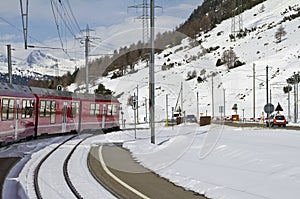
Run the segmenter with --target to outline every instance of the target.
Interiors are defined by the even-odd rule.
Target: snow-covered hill
[[[255,117],[260,119],[266,100],[266,67],[269,66],[269,87],[271,91],[271,101],[275,106],[279,102],[287,116],[287,95],[283,91],[283,86],[287,86],[286,79],[299,71],[300,57],[300,25],[300,17],[285,22],[285,18],[300,12],[300,7],[297,0],[282,1],[278,0],[269,0],[263,3],[264,11],[261,4],[243,13],[243,25],[247,32],[246,36],[235,41],[230,41],[231,27],[231,19],[224,21],[211,31],[201,34],[197,39],[201,44],[190,39],[183,40],[181,45],[170,48],[156,55],[155,65],[156,99],[156,120],[166,119],[166,95],[168,95],[169,103],[168,112],[171,116],[171,107],[175,107],[182,82],[184,93],[184,101],[183,108],[187,114],[196,114],[197,106],[196,93],[199,92],[199,105],[200,113],[212,115],[220,117],[219,107],[224,105],[224,88],[225,90],[225,103],[226,115],[233,115],[232,106],[237,103],[239,113],[242,117],[243,111],[246,118],[253,118],[253,65],[255,65],[255,72],[256,78],[255,82],[256,98]],[[139,120],[142,121],[146,114],[144,103],[148,95],[148,75],[149,69],[146,62],[139,62],[135,68],[137,72],[126,75],[120,78],[114,79],[109,78],[112,74],[104,78],[92,83],[90,91],[94,91],[99,83],[103,83],[108,88],[115,91],[117,95],[121,95],[120,99],[122,103],[126,118],[133,119],[131,107],[127,106],[128,97],[138,92],[140,109],[139,110]],[[241,62],[246,62],[243,66],[228,70],[225,64],[216,68],[216,62],[222,55],[224,51],[229,49],[233,50]],[[287,33],[279,44],[275,38],[275,31],[282,25]],[[195,70],[197,74],[196,78],[186,81],[188,73]],[[204,79],[204,83],[198,83],[197,77]],[[170,69],[162,70],[166,66],[170,66]],[[293,110],[293,100],[291,100],[291,110]],[[213,73],[218,74],[212,79]],[[73,84],[70,90],[75,89]]]
[[[33,51],[29,53],[29,54],[25,60],[21,60],[14,57],[12,58],[13,66],[13,70],[12,70],[14,75],[24,75],[19,73],[23,73],[28,75],[28,76],[35,77],[35,76],[35,74],[40,74],[40,75],[36,76],[36,78],[40,78],[40,76],[41,75],[56,76],[61,76],[69,71],[73,73],[76,65],[73,61],[66,59],[60,59],[50,54],[45,53],[39,50],[33,50]],[[0,55],[0,72],[3,74],[7,73],[7,57],[4,55]]]

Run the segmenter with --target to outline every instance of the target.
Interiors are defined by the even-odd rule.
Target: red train
[[[111,96],[106,96],[87,94],[83,94],[52,90],[48,89],[24,86],[4,83],[0,83],[0,141],[0,145],[24,139],[27,139],[39,136],[45,134],[56,134],[68,132],[79,132],[86,129],[119,129],[119,108],[120,104],[117,99]]]

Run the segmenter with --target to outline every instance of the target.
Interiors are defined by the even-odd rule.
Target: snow
[[[157,136],[157,143],[162,143],[154,145],[150,143],[150,139],[138,139],[135,141],[125,142],[124,146],[130,150],[132,154],[141,164],[162,176],[183,187],[204,194],[210,198],[259,198],[295,198],[300,192],[298,188],[300,184],[300,164],[298,158],[300,154],[300,135],[298,131],[276,130],[273,129],[267,130],[260,128],[254,129],[213,126],[209,129],[192,125],[183,125],[178,127],[176,125],[174,132],[169,128],[160,129],[160,133]]]
[[[300,184],[300,164],[298,160],[300,153],[300,135],[298,131],[280,129],[246,128],[236,128],[219,125],[201,127],[196,124],[183,124],[178,126],[166,127],[161,125],[156,127],[156,144],[150,144],[150,130],[137,130],[137,139],[134,139],[134,130],[120,131],[102,135],[98,135],[88,139],[77,149],[69,164],[70,176],[74,185],[84,197],[93,198],[100,196],[104,198],[115,198],[98,184],[92,177],[87,168],[87,155],[91,146],[107,143],[123,142],[125,147],[131,151],[132,155],[139,163],[176,184],[203,194],[210,198],[258,198],[295,198],[300,192],[298,188]],[[4,196],[12,191],[7,186],[13,177],[19,184],[19,190],[24,193],[20,198],[34,198],[32,172],[39,160],[56,145],[54,141],[50,141],[54,143],[37,151],[30,142],[26,144],[21,144],[19,148],[28,148],[30,152],[25,152],[26,163],[15,167],[22,170],[19,176],[11,176],[7,179],[4,188]],[[45,167],[49,168],[47,172],[43,172],[41,177],[46,184],[51,177],[56,187],[46,185],[44,191],[45,197],[50,197],[51,190],[64,195],[68,193],[63,187],[64,180],[59,180],[63,175],[61,171],[56,171],[63,162],[65,150],[70,151],[69,147],[78,141],[74,139],[59,151]],[[47,142],[40,142],[40,146],[47,145]],[[140,172],[131,170],[128,172]],[[21,153],[16,150],[16,154]]]
[[[168,117],[171,117],[171,108],[175,107],[182,82],[184,95],[183,108],[187,114],[196,114],[197,106],[196,93],[199,92],[199,107],[200,113],[205,114],[221,117],[218,108],[224,104],[223,92],[225,92],[225,112],[227,116],[234,114],[231,108],[236,103],[238,107],[238,112],[240,116],[244,113],[246,119],[254,118],[261,118],[264,113],[263,109],[266,102],[266,66],[269,66],[269,77],[270,101],[276,106],[279,102],[284,110],[283,114],[288,116],[288,94],[284,94],[283,87],[287,86],[286,79],[292,76],[294,72],[299,72],[300,55],[299,18],[282,23],[287,33],[282,42],[277,43],[274,35],[284,17],[296,13],[292,11],[282,14],[291,7],[300,8],[297,0],[284,1],[276,0],[264,1],[265,11],[260,13],[261,4],[243,13],[243,26],[249,30],[256,28],[244,37],[231,43],[229,36],[231,29],[231,19],[225,20],[211,31],[198,37],[202,42],[201,46],[191,46],[189,39],[184,39],[180,45],[169,48],[155,56],[155,72],[156,120],[160,121],[166,119],[166,94],[169,98]],[[90,92],[94,91],[101,82],[104,86],[114,91],[116,96],[121,95],[120,100],[126,121],[134,122],[131,107],[127,105],[127,99],[135,93],[138,97],[140,106],[138,119],[142,122],[146,114],[144,102],[149,97],[149,69],[145,61],[141,61],[135,65],[136,73],[129,73],[122,77],[115,79],[110,79],[112,74],[90,83]],[[221,58],[224,51],[231,48],[234,50],[240,61],[247,64],[228,71],[225,65],[216,67],[217,59]],[[206,77],[206,82],[198,83],[196,78],[186,81],[187,72],[196,70],[198,77],[203,69],[207,71],[200,77]],[[256,76],[255,85],[255,99],[256,105],[254,116],[253,109],[253,67],[254,63]],[[214,51],[201,55],[204,49],[217,46],[221,47]],[[176,64],[173,68],[164,71],[160,68],[165,64]],[[292,90],[290,108],[291,112],[290,117],[294,118]],[[67,88],[71,91],[84,86],[75,84]],[[213,80],[212,86],[212,72],[218,73]],[[214,103],[212,103],[212,93],[214,93]],[[196,61],[190,58],[197,56]],[[190,60],[188,64],[185,60]],[[220,32],[224,33],[218,36]]]
[[[150,130],[138,130],[136,141],[133,131],[125,131],[96,136],[85,141],[70,162],[72,174],[71,178],[77,188],[83,193],[88,193],[86,185],[90,185],[92,193],[96,193],[106,198],[111,196],[93,180],[86,167],[86,158],[90,146],[109,142],[124,142],[124,146],[130,150],[134,158],[143,165],[164,177],[179,185],[203,194],[210,198],[232,199],[237,198],[249,199],[272,198],[296,198],[300,193],[300,163],[298,159],[300,152],[300,135],[298,131],[280,129],[246,128],[235,128],[215,125],[203,127],[188,124],[166,128],[162,122],[156,129],[156,144],[150,144]],[[191,47],[188,39],[183,40],[182,44],[166,50],[156,56],[155,65],[156,94],[155,121],[166,120],[166,94],[169,98],[168,117],[171,118],[171,107],[175,107],[182,82],[184,90],[183,109],[188,114],[196,114],[196,93],[199,92],[199,102],[200,113],[212,115],[212,87],[214,87],[214,111],[215,117],[220,117],[219,106],[223,105],[223,89],[225,89],[226,115],[231,115],[233,103],[238,105],[238,114],[242,115],[243,108],[247,119],[253,117],[252,67],[254,63],[256,68],[256,97],[255,118],[261,117],[266,100],[266,66],[270,66],[269,75],[270,87],[272,91],[272,103],[276,105],[279,102],[284,110],[283,114],[288,115],[287,94],[283,93],[282,89],[286,84],[286,79],[299,70],[300,58],[299,18],[282,23],[288,33],[280,44],[275,41],[274,35],[283,17],[293,13],[282,14],[288,7],[299,4],[298,0],[269,0],[264,2],[265,11],[260,13],[261,4],[243,13],[244,27],[248,29],[258,28],[246,36],[233,42],[228,41],[231,28],[231,19],[224,21],[211,31],[198,37],[197,40],[202,40],[202,46]],[[139,98],[139,121],[142,122],[147,110],[143,104],[148,98],[148,77],[149,69],[146,63],[141,61],[135,66],[137,72],[115,79],[110,79],[111,75],[90,83],[90,93],[102,82],[109,89],[116,91],[115,95],[121,95],[120,100],[126,121],[126,128],[134,122],[132,107],[127,105],[127,99],[135,93]],[[27,194],[31,188],[31,175],[29,171],[48,147],[54,147],[50,145],[37,153],[34,148],[29,157],[24,155],[27,160],[20,176],[12,176],[20,182]],[[240,60],[247,64],[229,71],[225,66],[215,67],[216,62],[225,49],[233,48]],[[201,84],[195,79],[186,82],[187,71],[197,70],[197,76],[205,68],[207,81]],[[204,55],[188,63],[184,61],[208,48],[220,46],[218,50]],[[169,64],[175,62],[183,64],[165,71],[161,71],[161,66],[165,63]],[[211,72],[218,72],[212,86]],[[75,90],[79,85],[73,84],[67,90]],[[300,125],[290,121],[289,125]],[[290,107],[293,111],[293,98]],[[216,36],[222,30],[223,34]],[[34,146],[28,144],[28,149]],[[170,52],[174,53],[166,57]],[[20,169],[24,166],[16,166]],[[93,196],[84,196],[89,198]]]

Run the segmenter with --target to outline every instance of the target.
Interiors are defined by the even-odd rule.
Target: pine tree
[[[275,37],[278,43],[280,43],[282,41],[282,37],[284,37],[287,33],[282,25],[277,29],[277,32],[275,33]]]

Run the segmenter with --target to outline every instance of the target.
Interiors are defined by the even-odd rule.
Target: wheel
[[[274,123],[271,123],[271,127],[274,127]]]
[[[283,127],[286,127],[286,124],[283,124]]]
[[[269,127],[269,123],[266,123],[266,127]]]

